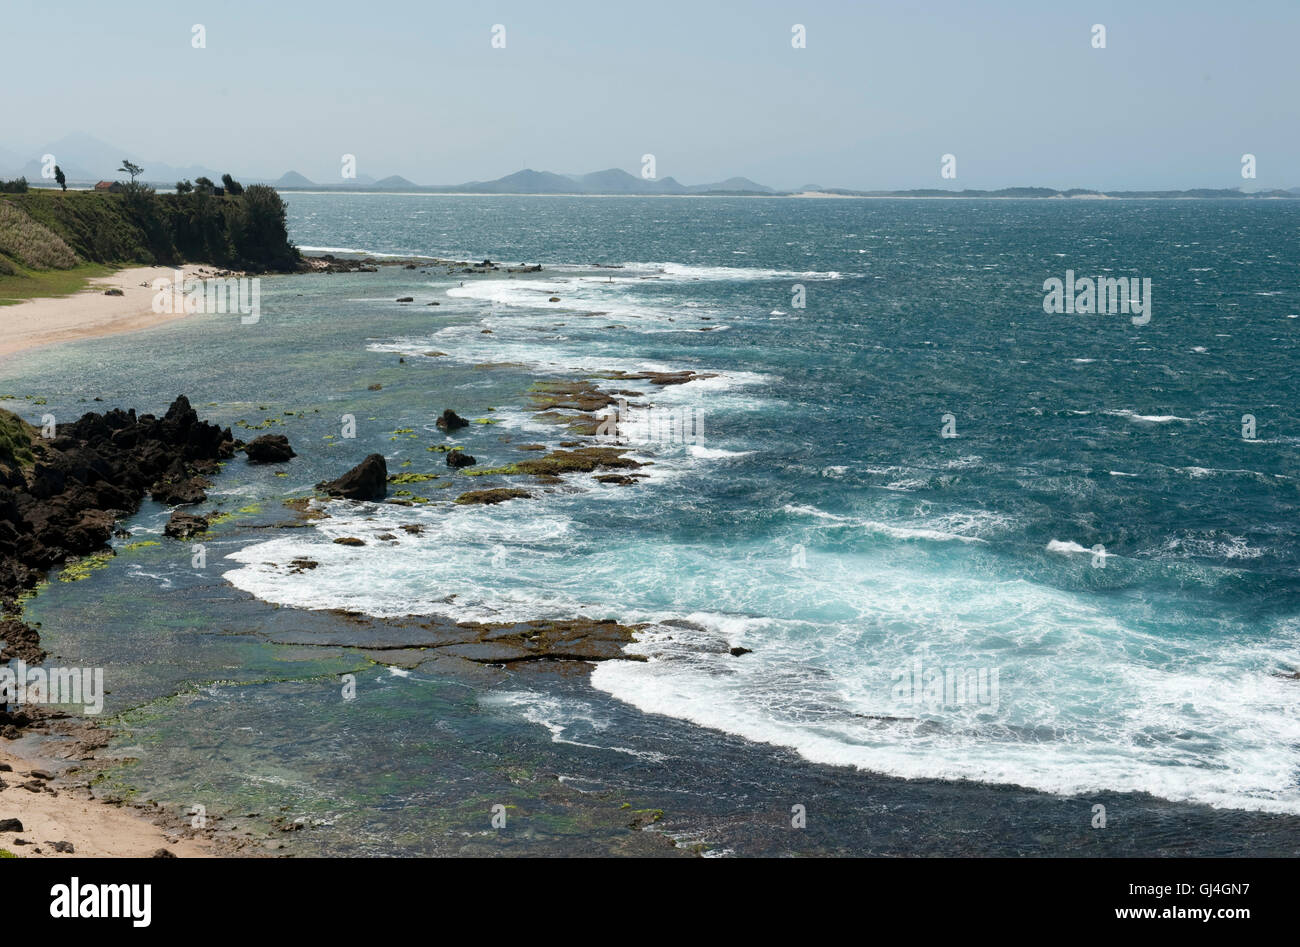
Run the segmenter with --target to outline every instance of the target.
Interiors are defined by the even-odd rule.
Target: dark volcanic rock
[[[444,432],[448,432],[468,426],[469,422],[458,415],[452,409],[446,409],[439,418],[435,422],[437,427]]]
[[[472,456],[460,450],[452,450],[447,453],[446,458],[446,465],[454,469],[473,466],[477,463],[476,459]]]
[[[284,435],[267,434],[258,437],[246,445],[245,452],[249,463],[261,464],[274,463],[283,463],[296,456],[287,439]]]
[[[200,503],[207,499],[206,488],[211,484],[206,478],[195,476],[176,480],[160,481],[151,488],[151,496],[155,501],[168,505],[183,505]]]
[[[0,660],[19,659],[30,665],[37,664],[46,658],[46,653],[39,646],[39,635],[36,630],[14,618],[0,619],[0,639],[4,644],[0,651]]]
[[[164,534],[169,537],[180,539],[187,539],[208,529],[209,523],[205,517],[177,510],[173,513],[165,527]]]
[[[46,439],[11,412],[0,410],[0,608],[15,613],[18,594],[37,585],[49,570],[71,557],[102,550],[113,533],[115,519],[135,510],[146,493],[167,504],[199,502],[209,482],[204,476],[217,472],[219,460],[232,456],[235,443],[230,431],[200,420],[186,397],[180,395],[161,418],[118,409],[84,415],[76,421],[57,425],[54,437]],[[0,661],[18,658],[34,664],[43,658],[37,632],[19,621],[0,620]],[[18,715],[0,713],[0,725],[7,734],[30,722]]]
[[[4,819],[0,821],[0,832],[24,832],[24,827],[20,820],[16,819]]]
[[[386,496],[387,486],[387,471],[385,458],[379,454],[371,454],[355,467],[337,479],[317,484],[317,488],[333,496],[358,500],[382,500]]]

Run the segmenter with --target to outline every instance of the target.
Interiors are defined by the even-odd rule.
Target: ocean
[[[287,193],[291,238],[307,251],[494,261],[502,269],[484,277],[435,267],[263,278],[261,320],[196,314],[162,329],[27,352],[0,365],[4,404],[33,422],[117,405],[160,412],[177,393],[241,437],[283,432],[300,456],[280,469],[228,463],[208,504],[230,514],[205,540],[206,565],[161,533],[169,511],[147,500],[111,559],[76,582],[51,581],[26,609],[57,657],[105,667],[120,765],[106,784],[180,809],[200,805],[251,831],[298,824],[269,843],[299,854],[629,853],[628,809],[664,851],[712,854],[1295,854],[1300,845],[1300,470],[1300,409],[1293,380],[1300,338],[1298,210],[1288,202],[485,197]],[[447,471],[436,445],[458,444],[489,468],[521,459],[520,445],[589,440],[538,417],[530,395],[539,383],[590,377],[650,419],[626,443],[647,476],[628,486],[578,474],[494,507],[452,504],[457,493],[505,482]],[[535,667],[451,669],[389,639],[370,641],[340,612],[397,622],[410,615],[491,622],[584,617],[645,624],[633,651],[649,660],[603,662],[588,675]],[[392,472],[439,475],[400,486],[414,505],[326,503],[327,518],[302,522],[282,505],[378,451]],[[1046,280],[1087,277],[1150,280],[1149,322],[1124,313],[1045,312]],[[478,423],[446,436],[433,422],[447,407]],[[687,371],[692,381],[662,385],[610,375]],[[340,698],[340,675],[356,674],[356,699]]]

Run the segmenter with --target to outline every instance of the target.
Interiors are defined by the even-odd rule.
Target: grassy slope
[[[175,264],[189,258],[223,266],[248,266],[256,271],[259,265],[291,271],[299,256],[288,242],[282,221],[269,220],[265,202],[254,202],[254,230],[245,226],[246,198],[212,197],[202,201],[182,200],[175,195],[155,195],[143,206],[130,203],[122,193],[37,189],[21,194],[0,194],[0,200],[17,208],[76,252],[79,265],[67,270],[33,268],[0,251],[0,306],[35,297],[68,295],[82,289],[89,279],[129,265]],[[18,241],[19,248],[34,244],[30,233],[28,239]]]
[[[60,236],[82,260],[113,264],[153,264],[157,259],[149,247],[148,237],[134,220],[124,210],[121,195],[86,191],[65,192],[49,189],[40,189],[21,194],[2,195],[0,199],[10,201],[34,220]]]
[[[40,189],[21,194],[0,195],[0,199],[12,203],[35,221],[61,236],[77,254],[81,263],[67,270],[30,268],[0,253],[0,307],[33,298],[71,295],[83,289],[91,278],[110,274],[120,265],[154,263],[154,256],[146,249],[144,235],[122,212],[119,195],[80,191],[63,192],[51,189]]]
[[[91,278],[104,276],[114,272],[114,267],[96,263],[85,263],[67,270],[30,270],[12,264],[16,272],[11,275],[0,275],[0,306],[12,305],[25,300],[35,298],[73,295],[86,287]]]

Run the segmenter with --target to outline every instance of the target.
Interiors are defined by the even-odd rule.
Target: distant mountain
[[[690,186],[687,190],[693,193],[698,193],[707,191],[722,192],[739,192],[776,193],[773,189],[744,177],[733,177],[714,184]]]
[[[528,169],[491,181],[476,181],[450,188],[436,189],[476,193],[542,194],[635,195],[694,194],[722,192],[745,193],[777,193],[772,189],[742,177],[735,177],[719,183],[685,186],[672,177],[647,179],[617,168],[612,168],[585,174],[559,174]]]
[[[291,170],[287,172],[274,182],[272,182],[272,186],[279,187],[311,187],[315,186],[313,182],[300,173]]]
[[[393,175],[375,182],[373,186],[377,189],[395,190],[407,190],[416,189],[417,185],[405,178],[397,175]]]
[[[463,185],[446,189],[474,193],[512,193],[517,194],[574,193],[582,189],[582,185],[565,176],[549,172],[540,172],[529,168],[495,180],[486,182],[469,182]]]
[[[169,185],[182,178],[194,179],[202,175],[217,180],[221,173],[202,166],[177,167],[143,158],[127,150],[82,133],[73,133],[41,147],[17,155],[7,152],[0,154],[0,169],[8,174],[22,174],[32,182],[40,182],[44,155],[51,154],[70,182],[82,183],[124,179],[125,173],[117,171],[125,158],[145,169],[141,179],[149,183]]]
[[[647,179],[633,175],[621,169],[612,168],[580,176],[578,183],[583,193],[604,194],[686,193],[687,189],[672,178],[658,179]]]

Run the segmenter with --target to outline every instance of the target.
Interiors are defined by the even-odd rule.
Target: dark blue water
[[[502,725],[595,778],[689,756],[691,724],[769,748],[782,759],[837,766],[845,788],[870,773],[1018,785],[1067,797],[1129,791],[1228,808],[1300,813],[1297,682],[1283,676],[1300,667],[1296,454],[1297,210],[1287,203],[488,198],[291,194],[291,235],[303,246],[544,264],[544,272],[485,278],[420,270],[266,280],[263,323],[247,328],[206,316],[155,332],[39,353],[3,369],[14,393],[41,391],[60,412],[93,395],[156,409],[183,383],[205,416],[287,432],[300,454],[282,479],[233,464],[222,479],[228,509],[250,509],[222,527],[217,565],[200,579],[163,546],[126,553],[86,581],[51,587],[33,607],[49,625],[74,625],[80,596],[131,593],[161,603],[201,586],[210,609],[282,638],[292,619],[256,617],[259,602],[393,617],[414,614],[493,620],[584,615],[650,623],[637,647],[652,660],[598,666],[589,687],[502,676],[473,697],[465,732],[499,747]],[[457,438],[485,466],[518,460],[517,444],[573,437],[533,417],[526,391],[533,381],[619,372],[692,370],[708,376],[684,385],[605,381],[643,409],[693,421],[700,436],[633,444],[651,477],[630,488],[570,476],[567,487],[487,509],[448,503],[465,486],[505,485],[491,478],[409,484],[415,507],[330,505],[330,519],[288,530],[278,502],[378,449],[394,471],[443,471],[433,420],[445,406],[484,421]],[[1138,326],[1124,314],[1044,314],[1044,282],[1067,273],[1151,279],[1151,322]],[[404,695],[367,718],[372,729],[434,699],[438,677],[425,665],[408,678],[377,676]],[[215,690],[208,697],[259,729],[272,717],[313,719],[304,697],[261,702]],[[215,675],[211,660],[140,672],[118,692],[124,702]],[[339,801],[339,809],[395,805],[406,831],[421,823],[409,787],[371,785],[360,766],[365,802]],[[273,757],[318,792],[327,753],[289,738]],[[350,658],[297,653],[287,679],[333,674]],[[357,548],[332,544],[336,536],[377,536],[417,521],[425,533]],[[441,756],[420,750],[398,768],[418,783]],[[194,727],[179,709],[150,724],[182,740]],[[158,529],[165,511],[143,511],[139,528]],[[343,414],[357,418],[357,438],[339,436]],[[294,573],[285,564],[305,555],[321,567]],[[175,781],[164,764],[136,772]]]

